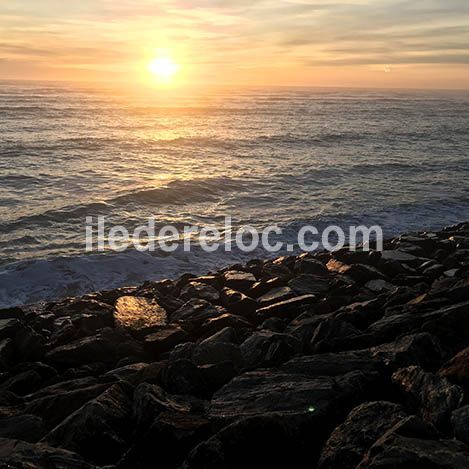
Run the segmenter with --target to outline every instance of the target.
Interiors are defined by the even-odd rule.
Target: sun
[[[161,81],[169,82],[176,75],[179,70],[179,65],[174,62],[169,56],[161,56],[154,59],[149,63],[148,68],[151,73]]]

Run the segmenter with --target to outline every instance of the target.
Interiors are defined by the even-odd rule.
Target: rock
[[[295,357],[283,364],[280,368],[282,371],[294,374],[299,374],[312,377],[321,376],[338,376],[355,371],[370,372],[375,372],[380,371],[380,362],[376,359],[372,357],[370,352],[366,350],[360,351],[351,351],[335,353],[324,353],[312,355]]]
[[[192,327],[201,325],[205,321],[212,318],[215,318],[226,312],[221,307],[213,306],[205,300],[199,299],[192,299],[187,302],[170,316],[171,322],[184,321],[188,324],[192,324]]]
[[[133,384],[141,373],[148,365],[145,363],[139,362],[141,363],[134,363],[126,365],[120,367],[109,371],[104,374],[105,378],[128,381],[128,382]]]
[[[303,415],[267,414],[244,418],[233,423],[223,428],[209,439],[201,443],[192,450],[180,469],[215,469],[224,468],[228,469],[247,468],[272,468],[289,467],[296,468],[305,467],[305,461],[314,468],[320,445],[328,428],[327,423],[323,421],[321,417],[312,411]]]
[[[49,351],[45,357],[46,361],[59,366],[74,366],[96,362],[100,362],[113,363],[117,358],[119,354],[118,352],[123,336],[112,331],[104,334],[102,330],[98,335],[83,338],[62,346],[57,347]]]
[[[205,382],[208,388],[208,394],[212,394],[233,379],[237,375],[239,371],[237,366],[231,361],[223,362],[199,366],[199,370],[201,371]]]
[[[116,301],[114,317],[116,326],[139,336],[143,336],[156,328],[166,325],[167,319],[167,311],[155,300],[150,300],[144,297],[122,296]]]
[[[11,362],[14,350],[13,349],[13,341],[10,339],[2,339],[4,340],[0,340],[0,367],[4,369],[8,368]]]
[[[0,386],[0,390],[12,392],[20,396],[32,393],[38,389],[42,383],[43,380],[40,374],[34,370],[28,370],[13,376],[4,382]]]
[[[299,256],[297,260],[294,265],[294,269],[295,273],[300,274],[307,274],[319,276],[329,276],[329,271],[323,263],[317,260],[312,257],[306,256]]]
[[[187,394],[199,397],[204,397],[207,393],[207,384],[204,379],[204,375],[200,369],[190,361],[181,359],[170,363],[161,370],[160,379],[161,386],[168,392],[172,394]]]
[[[111,383],[98,383],[94,378],[86,378],[59,383],[48,387],[36,393],[28,396],[24,411],[29,414],[33,414],[42,418],[46,429],[51,429],[60,423],[67,417],[87,402],[95,398],[107,389]]]
[[[34,443],[40,440],[45,435],[45,429],[41,418],[33,415],[24,414],[22,415],[18,415],[0,418],[0,439],[7,438],[12,439],[16,439]]]
[[[314,295],[319,297],[324,295],[329,289],[330,284],[330,280],[326,277],[321,277],[314,275],[309,275],[305,274],[296,276],[288,282],[288,286],[298,295]]]
[[[238,314],[242,316],[248,316],[252,315],[256,310],[258,306],[257,301],[238,291],[233,290],[229,288],[224,288],[221,293],[221,301],[228,311],[234,314]]]
[[[372,446],[364,459],[357,467],[357,469],[379,469],[407,468],[423,469],[434,468],[463,469],[469,467],[469,451],[467,446],[456,440],[430,440],[410,437],[397,434],[391,429]]]
[[[433,374],[425,372],[420,368],[416,366],[412,366],[398,370],[392,376],[392,381],[407,397],[410,403],[418,406],[422,418],[435,426],[444,430],[448,429],[450,425],[451,412],[461,406],[464,398],[463,390],[459,386],[450,384],[446,379]]]
[[[259,307],[263,307],[289,299],[297,295],[295,293],[291,288],[287,286],[285,287],[279,287],[266,293],[258,298]]]
[[[199,281],[192,281],[187,284],[181,291],[180,296],[183,300],[188,301],[194,298],[202,299],[214,304],[219,302],[220,298],[220,295],[217,289],[210,285],[204,282],[200,282],[200,278]]]
[[[469,405],[467,405],[458,409],[457,409],[452,412],[451,421],[453,426],[454,432],[455,437],[459,440],[469,445]]]
[[[23,327],[20,321],[16,319],[11,318],[9,319],[0,319],[0,340],[2,340],[15,337],[16,333]]]
[[[254,333],[242,343],[240,349],[245,366],[252,368],[275,366],[280,364],[286,361],[294,355],[300,348],[300,342],[292,336],[287,334],[276,333],[271,331],[260,331]]]
[[[81,407],[50,432],[43,440],[51,445],[64,448],[79,453],[89,460],[101,465],[114,463],[119,459],[125,447],[125,442],[130,431],[128,423],[131,413],[131,402],[132,388],[122,382],[111,387],[95,399]]]
[[[363,264],[345,264],[335,259],[331,259],[327,264],[327,269],[331,272],[348,276],[353,280],[360,283],[365,283],[371,280],[380,279],[385,279],[385,276],[377,269],[371,266]]]
[[[118,464],[119,469],[133,469],[137,467],[153,467],[155,463],[155,442],[157,445],[157,465],[166,468],[177,468],[183,461],[190,449],[209,436],[210,423],[204,416],[186,412],[164,411],[157,416],[149,429],[136,441]]]
[[[249,329],[253,327],[251,323],[246,319],[240,316],[229,313],[225,313],[215,318],[209,319],[201,325],[200,331],[203,337],[207,337],[226,327],[234,328],[239,334],[241,330]]]
[[[286,325],[286,320],[279,318],[274,317],[266,319],[262,324],[260,324],[256,329],[261,331],[264,330],[281,333],[285,331]]]
[[[229,271],[224,274],[223,278],[225,286],[229,288],[246,294],[250,289],[256,282],[256,279],[254,275],[250,273],[241,271]]]
[[[29,326],[26,326],[21,328],[17,331],[14,339],[15,345],[15,359],[22,361],[36,360],[41,358],[44,352],[45,346],[45,339],[41,335],[37,333]]]
[[[371,446],[385,433],[390,429],[406,415],[401,406],[390,402],[380,401],[376,402],[368,402],[357,407],[352,410],[345,421],[334,430],[325,445],[319,461],[318,468],[323,469],[347,469],[357,466]]]
[[[46,468],[57,469],[67,468],[68,469],[97,469],[97,467],[86,462],[82,457],[75,453],[61,449],[48,446],[44,444],[33,444],[13,439],[0,438],[0,466],[7,468],[17,468],[40,469]]]
[[[253,298],[258,298],[268,292],[276,288],[282,287],[286,285],[286,280],[279,277],[275,277],[270,279],[262,281],[257,282],[252,286],[247,294]]]
[[[301,296],[295,297],[288,300],[273,304],[257,310],[257,315],[261,320],[271,317],[291,318],[297,316],[308,306],[317,301],[316,295],[303,295]]]
[[[180,325],[168,325],[153,333],[145,337],[144,342],[144,347],[147,352],[155,356],[170,351],[177,345],[186,342],[189,338],[188,334]]]
[[[331,316],[327,315],[314,315],[312,316],[307,313],[304,315],[300,316],[290,322],[288,326],[285,331],[286,333],[290,334],[299,340],[302,345],[302,349],[306,350],[310,350],[309,344],[314,333],[317,327],[325,320]]]
[[[428,370],[433,370],[438,367],[441,361],[442,351],[438,340],[433,336],[427,333],[418,333],[404,336],[394,342],[385,344],[372,348],[372,355],[381,361],[388,367],[395,369],[413,365],[417,365]]]
[[[231,327],[225,327],[200,342],[200,344],[206,344],[222,342],[225,343],[237,343],[237,334],[235,329]]]
[[[371,280],[367,282],[364,286],[366,288],[371,291],[375,293],[389,292],[394,290],[398,288],[397,287],[391,283],[381,279],[377,279],[375,280]]]
[[[469,347],[467,347],[454,356],[449,362],[444,365],[440,371],[440,375],[448,379],[449,381],[466,386],[469,385]]]
[[[187,404],[177,400],[165,392],[161,387],[146,383],[142,383],[134,390],[133,403],[132,418],[135,426],[136,432],[140,434],[146,431],[151,425],[155,419],[160,413],[165,411],[182,412],[189,412],[191,407]]]
[[[311,349],[316,353],[335,351],[340,351],[340,349],[347,348],[348,339],[360,336],[360,331],[348,322],[335,318],[328,318],[319,324],[314,332],[310,342]]]
[[[400,250],[385,250],[381,252],[381,256],[383,260],[389,260],[396,261],[409,264],[414,265],[419,262],[419,259],[413,255]]]
[[[199,365],[214,364],[228,361],[231,362],[237,366],[241,366],[243,361],[239,346],[235,344],[231,343],[216,341],[203,341],[195,346],[192,353],[192,360],[195,364]]]
[[[325,376],[311,378],[303,376],[276,371],[261,370],[245,373],[235,378],[215,393],[210,404],[210,416],[217,420],[228,422],[244,417],[267,414],[273,412],[284,414],[300,414],[311,413],[326,414],[331,416],[338,412],[347,412],[348,406],[353,406],[360,397],[369,392],[369,384],[377,378],[374,374],[365,374],[358,372],[350,373],[339,378],[323,377]]]

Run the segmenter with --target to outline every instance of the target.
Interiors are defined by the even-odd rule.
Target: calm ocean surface
[[[198,250],[167,255],[128,251],[121,253],[85,254],[85,216],[105,215],[108,222],[122,224],[131,229],[153,215],[160,225],[212,224],[220,227],[226,214],[232,217],[234,226],[248,224],[261,228],[273,223],[283,226],[285,240],[292,240],[300,225],[313,224],[320,228],[330,223],[345,226],[351,223],[380,224],[388,235],[419,229],[432,229],[469,219],[469,93],[460,92],[376,91],[323,89],[215,90],[201,94],[165,93],[125,93],[74,85],[0,83],[0,306],[27,303],[178,275],[185,272],[201,273],[263,253],[205,253]]]

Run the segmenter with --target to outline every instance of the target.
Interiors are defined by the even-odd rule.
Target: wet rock
[[[259,331],[254,333],[242,343],[240,349],[245,366],[252,368],[274,366],[284,362],[290,358],[299,350],[301,346],[298,340],[292,336],[287,334],[277,333],[270,331]]]
[[[168,392],[172,394],[187,394],[199,397],[204,397],[207,393],[207,384],[204,379],[204,375],[200,369],[190,361],[181,359],[170,362],[161,370],[160,377],[161,386]]]
[[[107,389],[111,383],[98,383],[94,378],[85,378],[56,384],[43,389],[27,397],[27,401],[24,411],[29,414],[33,414],[42,418],[46,429],[50,429],[57,425],[76,410],[87,402],[95,398]]]
[[[433,336],[427,333],[417,333],[419,334],[407,335],[393,342],[372,348],[372,355],[381,361],[388,367],[395,369],[413,365],[417,365],[428,370],[434,370],[441,362],[442,351],[438,340]]]
[[[374,374],[353,373],[337,378],[326,377],[322,376],[313,378],[276,371],[261,370],[245,373],[235,378],[214,394],[210,406],[210,417],[226,422],[245,417],[275,412],[283,414],[305,413],[332,414],[346,411],[347,406],[353,406],[360,397],[369,392],[368,385],[377,378]]]
[[[214,306],[205,300],[199,299],[192,299],[187,302],[170,316],[171,322],[186,321],[186,324],[194,327],[200,325],[206,320],[220,316],[222,314],[227,313],[220,307]]]
[[[273,304],[257,310],[257,315],[259,319],[264,320],[270,317],[291,318],[295,317],[301,314],[305,308],[317,301],[316,295],[303,295],[301,296],[295,297],[288,300]]]
[[[18,415],[0,418],[0,439],[6,438],[15,439],[31,442],[37,442],[44,436],[45,430],[42,419],[36,416],[27,414]]]
[[[146,383],[142,383],[135,389],[133,399],[132,419],[134,423],[137,433],[141,433],[147,430],[153,422],[156,417],[162,412],[166,411],[181,412],[190,412],[190,406],[180,400],[177,400],[172,396],[167,393],[160,387],[156,385]]]
[[[357,467],[357,469],[380,469],[407,468],[423,469],[434,468],[463,469],[469,466],[469,450],[467,446],[456,440],[429,440],[399,435],[391,429],[372,446],[364,459]]]
[[[368,350],[363,350],[359,351],[350,351],[335,353],[324,353],[312,355],[295,357],[282,365],[280,369],[289,373],[315,377],[316,376],[340,376],[354,371],[373,372],[380,371],[380,362],[372,356]]]
[[[298,468],[303,467],[306,460],[310,466],[314,467],[320,445],[328,428],[327,423],[323,421],[321,416],[314,413],[308,413],[299,415],[259,415],[242,419],[227,426],[207,440],[201,443],[193,449],[180,469],[215,469],[222,468],[231,469],[257,467],[287,467]]]
[[[99,464],[109,464],[117,461],[124,450],[126,439],[130,430],[128,423],[131,413],[131,402],[132,388],[122,382],[112,386],[98,397],[81,407],[50,432],[44,439],[48,444],[77,452],[89,460]]]
[[[450,384],[446,379],[434,374],[425,372],[420,368],[416,366],[413,366],[401,369],[392,375],[392,381],[407,397],[410,405],[417,405],[422,418],[439,428],[447,431],[450,426],[450,422],[451,412],[461,406],[464,398],[463,390],[459,386]]]
[[[238,291],[233,290],[229,288],[224,288],[221,293],[221,301],[228,311],[234,314],[238,314],[242,316],[248,316],[252,315],[256,310],[258,306],[257,301]]]
[[[116,326],[139,336],[142,336],[156,328],[166,325],[167,319],[167,314],[163,307],[162,308],[156,300],[150,300],[144,297],[122,296],[116,301],[114,317]]]
[[[78,454],[58,448],[54,448],[44,444],[33,444],[13,439],[0,438],[0,466],[7,468],[17,468],[40,469],[46,468],[57,469],[61,468],[80,469],[97,469],[96,466],[92,465],[87,462]]]
[[[294,264],[294,269],[295,273],[300,274],[308,274],[318,276],[329,276],[329,271],[323,263],[314,258],[307,255],[300,255]]]
[[[322,296],[328,292],[330,284],[330,280],[326,277],[321,277],[314,275],[309,275],[305,274],[296,276],[288,282],[288,286],[298,295],[306,295],[310,294],[318,296]]]
[[[188,301],[193,298],[197,298],[205,300],[213,304],[218,303],[220,299],[220,295],[217,289],[209,284],[198,281],[190,281],[181,291],[180,296],[183,300]]]
[[[360,331],[348,322],[335,318],[328,318],[319,324],[314,332],[310,342],[311,349],[316,353],[334,351],[339,351],[340,349],[347,348],[350,339],[356,337],[360,337]]]
[[[285,287],[279,287],[266,293],[258,298],[259,307],[263,307],[289,299],[297,295],[295,293],[291,288],[287,286]]]
[[[457,439],[469,445],[469,405],[465,406],[460,408],[453,411],[452,414],[451,419],[454,431],[454,434]]]
[[[155,463],[155,442],[157,442],[158,453],[157,458],[157,464],[165,468],[177,468],[183,461],[189,451],[201,441],[209,436],[210,422],[203,416],[186,412],[164,411],[157,416],[148,431],[136,441],[118,464],[119,469],[133,469],[137,467],[153,467]]]
[[[467,386],[469,383],[469,347],[467,347],[454,356],[449,362],[444,365],[440,371],[440,375],[446,378],[451,382]]]
[[[346,469],[354,467],[359,464],[370,447],[384,434],[403,418],[407,416],[401,406],[390,402],[379,401],[377,402],[368,402],[357,407],[352,410],[345,421],[334,430],[325,445],[319,461],[318,468],[323,469]]]
[[[144,347],[147,352],[153,355],[158,355],[172,350],[175,346],[188,340],[190,335],[179,325],[168,325],[153,333],[145,337],[144,342]]]
[[[250,273],[241,271],[229,271],[224,274],[223,278],[225,286],[233,290],[242,292],[246,294],[250,289],[256,282],[256,279],[254,275]]]
[[[377,269],[371,266],[363,264],[345,264],[335,259],[331,259],[327,264],[327,269],[331,272],[348,276],[353,280],[360,283],[365,283],[371,280],[380,279],[385,279],[385,276]]]

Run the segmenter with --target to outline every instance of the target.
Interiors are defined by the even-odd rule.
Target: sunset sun
[[[170,57],[166,56],[162,56],[154,59],[149,63],[148,68],[151,74],[152,74],[158,79],[162,81],[169,82],[177,73],[179,69],[179,65],[174,62]]]

